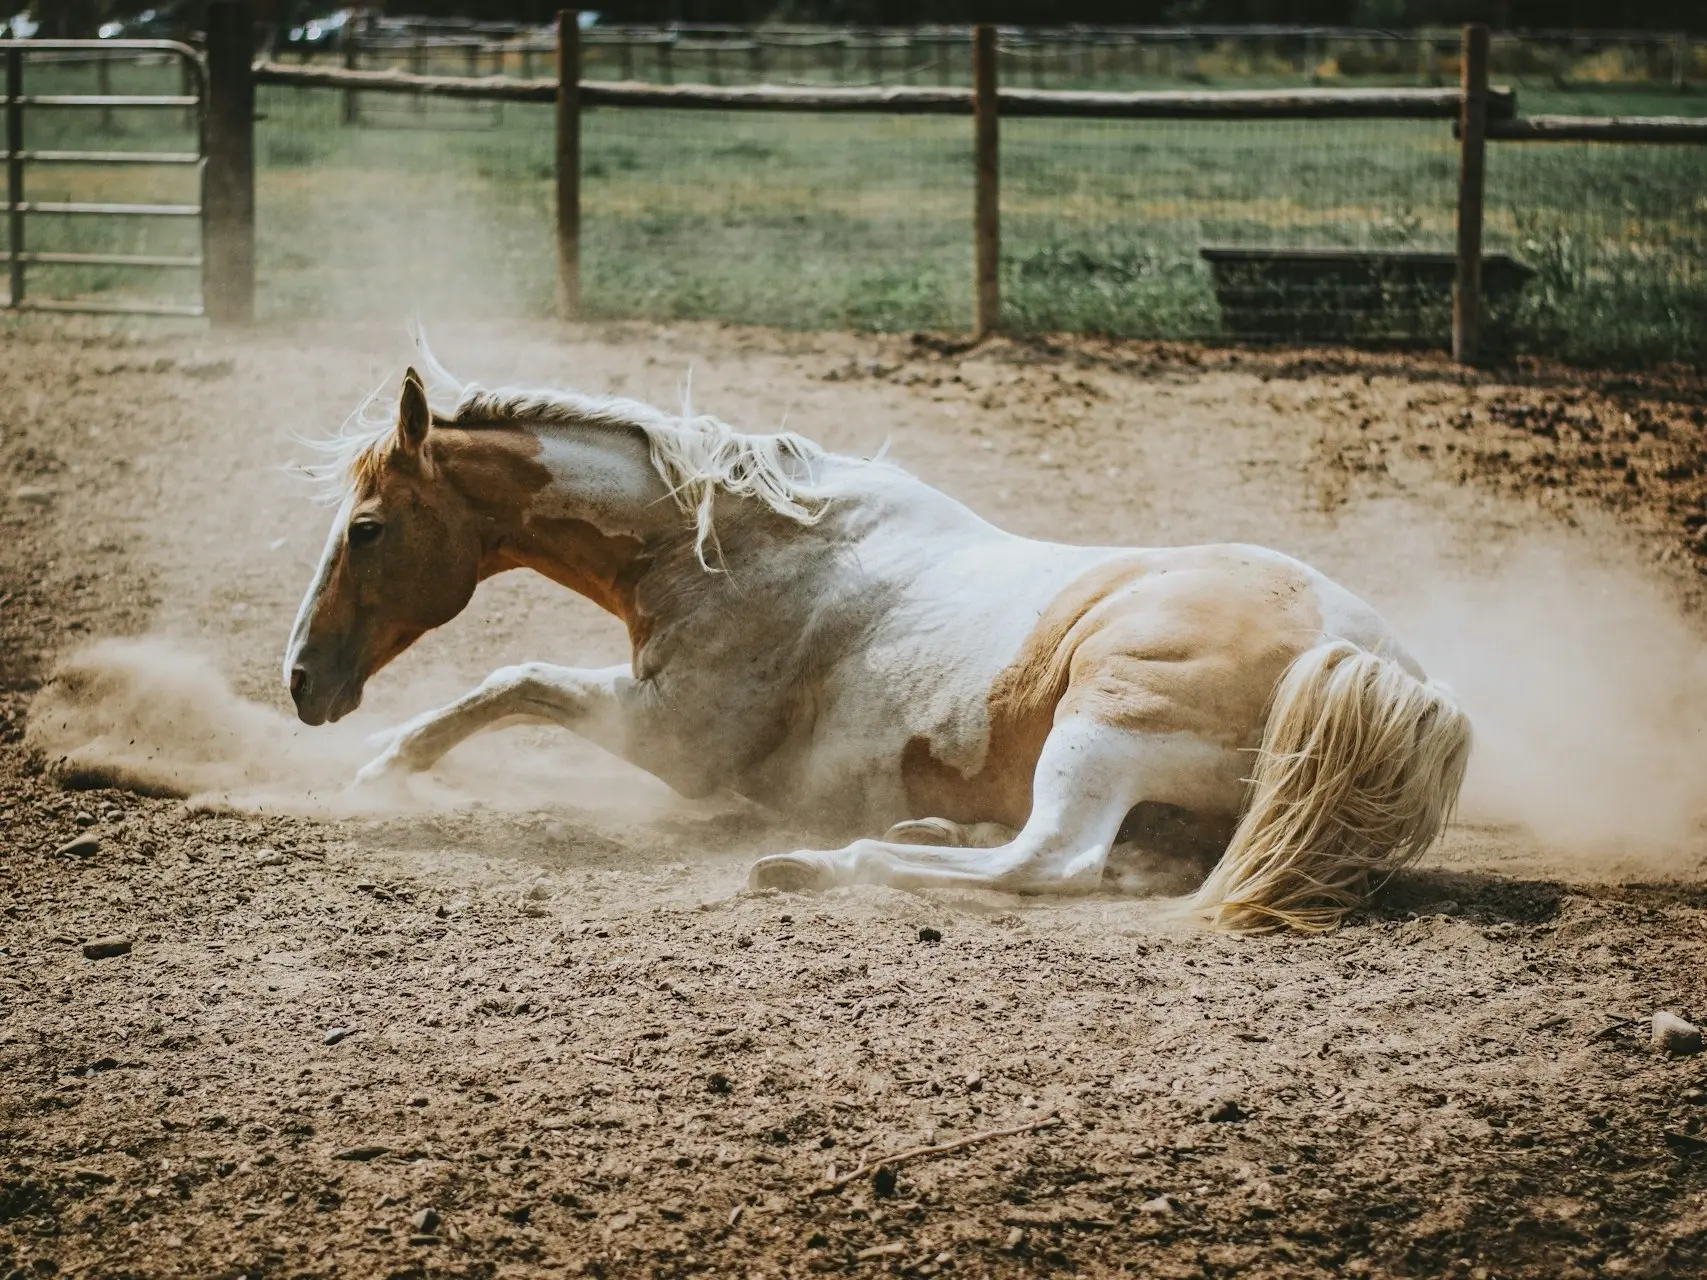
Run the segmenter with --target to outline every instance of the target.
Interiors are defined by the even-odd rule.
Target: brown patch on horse
[[[1185,548],[1135,553],[1106,562],[1069,584],[1048,606],[1013,662],[995,678],[988,699],[989,737],[985,761],[977,773],[968,776],[937,759],[928,737],[914,736],[903,748],[901,768],[910,811],[916,817],[943,817],[961,823],[992,821],[1020,828],[1030,815],[1034,771],[1045,740],[1057,719],[1081,715],[1133,733],[1189,733],[1231,747],[1254,746],[1260,738],[1269,698],[1291,660],[1319,640],[1321,616],[1308,580],[1296,570],[1228,548]]]
[[[434,430],[434,451],[444,468],[455,471],[455,486],[484,519],[509,525],[481,560],[481,579],[515,568],[529,568],[587,598],[624,622],[635,645],[642,643],[649,628],[636,607],[635,588],[646,567],[639,538],[607,534],[589,522],[566,517],[525,517],[531,498],[554,483],[553,473],[537,459],[544,445],[532,432],[491,429],[461,429],[447,422]]]
[[[1090,612],[1145,571],[1142,565],[1123,558],[1101,565],[1072,582],[1050,602],[1013,663],[996,677],[988,697],[989,740],[983,767],[970,777],[937,759],[928,736],[912,736],[904,747],[901,768],[910,813],[914,818],[941,817],[958,823],[995,822],[1018,829],[1030,814],[1034,768],[1054,720],[1055,707],[1067,689],[1072,648],[1067,639]]]
[[[648,566],[640,539],[628,535],[608,535],[589,522],[568,518],[548,518],[529,520],[522,536],[505,544],[493,559],[490,570],[483,564],[483,577],[517,567],[529,568],[588,599],[621,620],[628,629],[633,647],[641,647],[650,632],[650,619],[639,610],[636,598],[637,584]]]

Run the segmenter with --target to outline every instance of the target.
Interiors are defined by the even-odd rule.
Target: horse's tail
[[[1455,807],[1471,748],[1470,723],[1446,686],[1414,677],[1395,662],[1339,641],[1317,645],[1294,660],[1279,683],[1268,715],[1246,809],[1222,858],[1186,907],[1211,928],[1250,932],[1285,927],[1311,932],[1331,930],[1394,872],[1418,858],[1437,838]]]

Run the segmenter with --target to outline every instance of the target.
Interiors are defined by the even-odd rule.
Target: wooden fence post
[[[255,285],[255,197],[254,142],[255,91],[253,78],[254,26],[249,0],[212,0],[207,9],[207,96],[204,104],[203,289],[206,314],[215,325],[241,325],[253,321]]]
[[[346,24],[343,34],[343,64],[346,69],[355,70],[360,69],[360,41],[355,29],[357,20],[353,17]],[[342,120],[345,125],[352,125],[358,122],[360,113],[358,92],[354,90],[346,90],[343,95],[342,112]]]
[[[996,330],[1000,326],[999,245],[999,110],[997,75],[997,34],[995,26],[981,25],[975,27],[973,59],[976,173],[975,182],[975,273],[976,303],[974,332],[979,338]]]
[[[558,83],[556,109],[556,156],[558,267],[558,314],[568,320],[580,311],[580,108],[581,48],[578,10],[559,10],[557,26]]]
[[[1452,356],[1457,363],[1476,364],[1479,355],[1482,303],[1482,242],[1485,181],[1485,142],[1488,90],[1489,28],[1481,24],[1470,24],[1463,30],[1460,124],[1460,167],[1457,216],[1456,275],[1453,293]]]

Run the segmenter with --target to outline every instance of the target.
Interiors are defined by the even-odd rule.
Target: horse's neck
[[[652,463],[647,439],[640,431],[552,424],[543,428],[447,431],[447,474],[477,510],[491,541],[483,573],[528,567],[586,596],[633,626],[639,603],[659,627],[720,633],[727,611],[781,628],[801,625],[847,595],[849,564],[879,593],[890,577],[905,579],[947,530],[995,532],[957,502],[902,472],[831,458],[819,465],[829,505],[818,524],[801,524],[748,497],[717,494],[708,558],[721,572],[709,573],[700,562],[693,514],[683,511]],[[862,548],[853,559],[825,552]]]
[[[546,483],[530,497],[526,515],[533,520],[575,519],[597,526],[605,535],[634,537],[649,541],[683,522],[681,514],[652,463],[646,439],[638,432],[606,428],[563,427],[526,432],[538,445],[536,460]]]

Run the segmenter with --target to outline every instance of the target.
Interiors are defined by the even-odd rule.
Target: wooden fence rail
[[[1206,120],[1455,119],[1459,111],[1459,91],[1436,89],[1306,89],[1287,90],[1165,91],[1123,93],[1010,89],[996,91],[1000,114],[1008,117]],[[974,89],[953,87],[835,87],[671,85],[631,82],[582,80],[579,90],[581,106],[890,114],[974,114]],[[262,62],[253,68],[256,84],[424,95],[506,102],[555,102],[558,90],[557,78],[525,80],[496,76],[473,78],[419,75],[395,70],[355,70]],[[1515,95],[1509,88],[1491,88],[1488,97],[1490,118],[1507,119],[1515,115]]]
[[[975,331],[982,335],[1000,327],[999,262],[999,119],[1003,117],[1237,121],[1410,119],[1451,121],[1461,143],[1452,344],[1455,358],[1473,364],[1480,354],[1484,146],[1489,141],[1707,142],[1707,120],[1660,118],[1609,119],[1551,116],[1518,119],[1514,92],[1487,84],[1489,32],[1477,24],[1463,29],[1460,88],[1326,89],[1109,93],[1002,88],[997,85],[997,29],[984,25],[973,30],[973,87],[833,87],[678,85],[583,80],[581,73],[582,38],[574,10],[558,15],[557,75],[547,79],[433,76],[397,71],[249,62],[210,50],[209,133],[208,190],[233,189],[222,231],[227,247],[207,260],[228,264],[233,281],[209,280],[210,313],[232,322],[244,319],[253,271],[253,202],[238,193],[252,190],[252,106],[255,85],[340,90],[347,96],[346,120],[355,120],[354,94],[381,93],[555,105],[556,124],[558,295],[561,314],[574,315],[580,307],[580,130],[583,111],[596,107],[972,116],[975,167],[974,262]],[[214,0],[213,10],[247,10],[248,0]],[[247,216],[247,240],[229,223]],[[249,174],[228,174],[223,169],[250,164]],[[232,297],[232,305],[214,308],[214,297]]]

